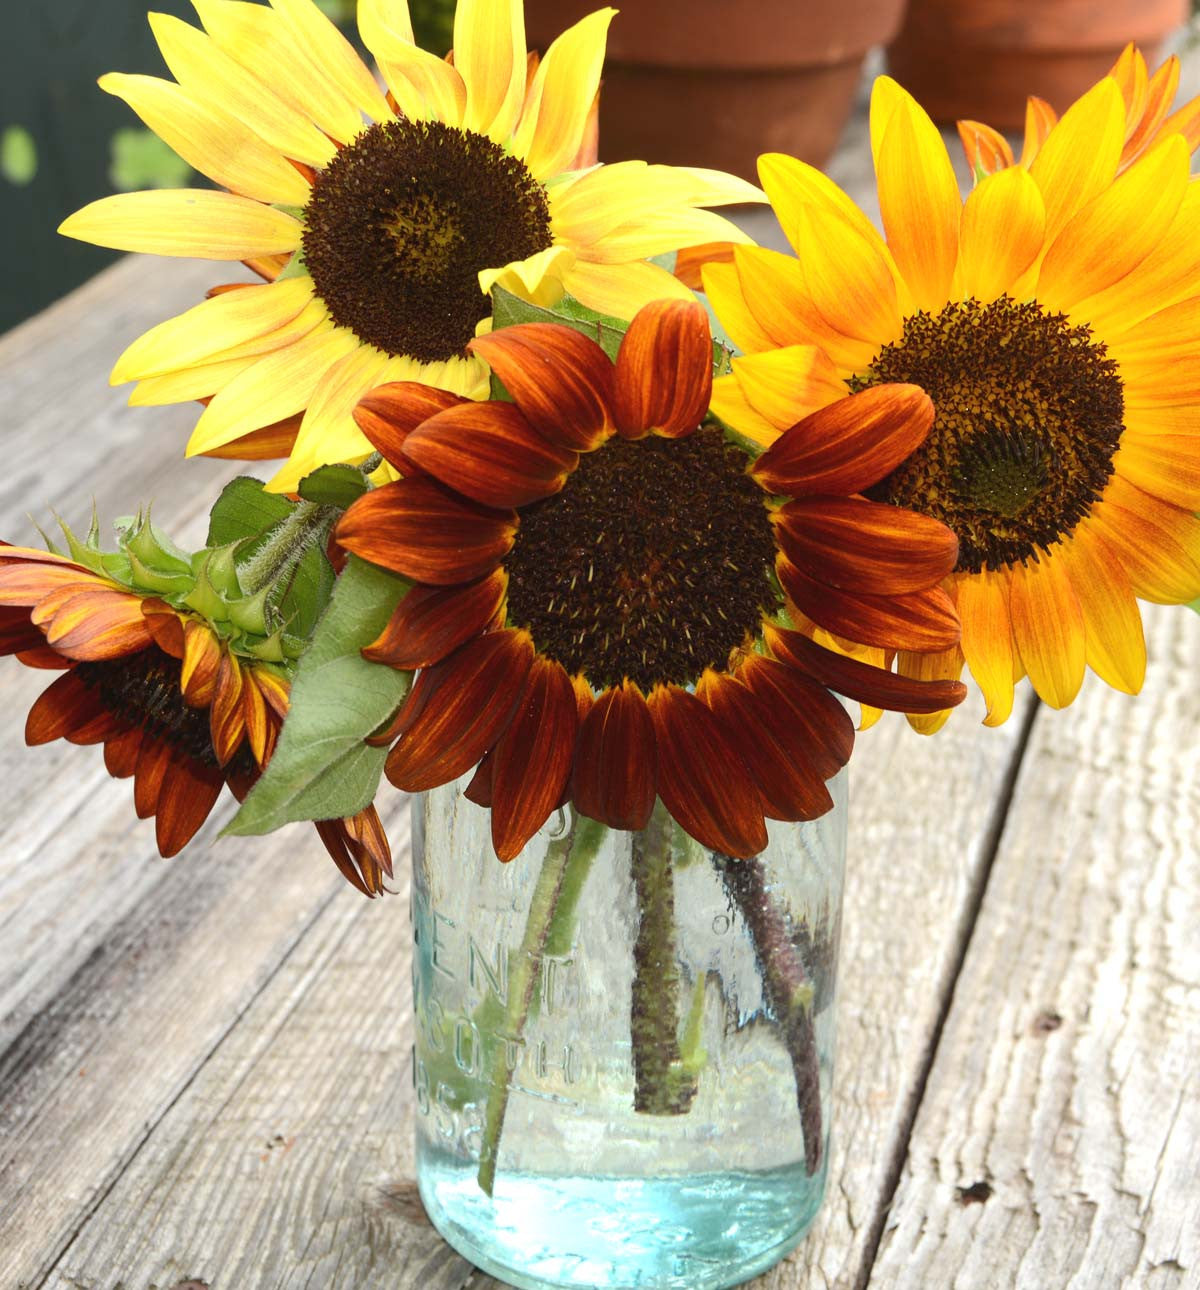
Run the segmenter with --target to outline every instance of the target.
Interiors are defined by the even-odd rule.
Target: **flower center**
[[[959,571],[972,572],[1024,562],[1070,534],[1106,488],[1123,428],[1123,389],[1116,364],[1086,326],[1072,326],[1064,315],[1046,313],[1034,302],[1020,303],[1004,296],[987,306],[973,300],[947,305],[937,316],[921,312],[906,319],[902,339],[881,349],[865,373],[851,379],[854,391],[894,380],[923,386],[935,403],[936,419],[924,445],[868,493],[873,497],[930,515],[947,524],[960,539]]]
[[[614,438],[598,450],[584,455],[559,494],[521,510],[516,542],[507,560],[509,625],[528,628],[539,651],[559,662],[571,674],[581,672],[595,688],[617,686],[627,677],[648,692],[657,683],[693,684],[707,667],[726,669],[731,652],[759,634],[762,613],[772,611],[777,599],[770,582],[776,549],[763,493],[745,472],[746,458],[713,427],[706,427],[681,440],[651,436],[635,442]]]
[[[432,363],[458,357],[491,307],[478,282],[478,272],[524,259],[551,246],[548,198],[523,163],[486,137],[440,123],[404,120],[373,124],[342,150],[317,177],[304,215],[303,256],[317,292],[335,322],[387,353]]]
[[[212,745],[208,711],[186,705],[181,690],[181,663],[154,645],[135,654],[110,660],[80,663],[75,668],[75,675],[97,694],[107,710],[162,738],[206,767],[216,767],[218,763]]]

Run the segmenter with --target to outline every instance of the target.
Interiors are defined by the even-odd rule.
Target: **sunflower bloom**
[[[712,342],[704,309],[695,302],[660,301],[638,312],[613,363],[593,340],[558,324],[521,324],[473,341],[516,402],[477,402],[403,382],[372,392],[357,414],[371,443],[405,476],[355,501],[336,532],[344,548],[416,582],[366,656],[419,674],[390,731],[386,775],[409,792],[435,787],[478,767],[466,795],[491,809],[493,843],[500,859],[512,859],[558,805],[569,799],[584,814],[620,830],[644,828],[657,796],[687,832],[709,847],[741,858],[766,846],[764,817],[809,820],[832,804],[825,783],[851,754],[853,724],[827,686],[869,704],[925,712],[962,699],[957,682],[921,684],[824,649],[786,624],[775,579],[820,622],[829,604],[892,648],[942,650],[958,640],[958,624],[939,582],[956,560],[954,537],[937,521],[851,496],[882,478],[924,438],[933,417],[929,399],[912,385],[882,385],[813,416],[754,461],[707,420],[712,382]]]
[[[26,742],[33,747],[61,738],[77,744],[103,744],[106,769],[116,778],[133,777],[135,807],[139,818],[155,817],[157,849],[164,858],[177,854],[202,827],[226,784],[240,801],[250,789],[271,757],[288,707],[290,685],[276,667],[237,654],[203,616],[132,588],[60,555],[0,544],[0,655],[13,655],[26,666],[62,672],[33,704],[26,723]],[[378,895],[391,872],[390,849],[373,805],[350,819],[317,822],[318,833],[342,874],[365,895]]]
[[[871,106],[871,132],[885,241],[846,195],[815,170],[783,155],[762,157],[759,174],[798,258],[739,246],[731,263],[706,266],[704,284],[731,338],[745,351],[714,392],[714,411],[744,434],[765,444],[828,403],[882,383],[913,382],[928,392],[938,412],[922,447],[866,492],[870,498],[940,519],[958,535],[959,559],[945,586],[962,620],[962,644],[919,656],[900,652],[898,670],[915,677],[959,677],[965,662],[984,694],[990,726],[1008,719],[1016,681],[1027,674],[1040,698],[1058,709],[1074,700],[1088,666],[1113,687],[1135,694],[1143,684],[1146,656],[1138,600],[1180,604],[1200,593],[1200,356],[1200,188],[1188,182],[1193,104],[1162,123],[1162,103],[1131,112],[1126,88],[1112,76],[1103,79],[1048,128],[1028,165],[1006,164],[980,181],[964,202],[939,133],[913,99],[887,77],[876,83]],[[910,717],[919,730],[934,730],[946,717]]]
[[[98,200],[66,219],[61,233],[115,249],[244,262],[265,280],[261,285],[234,284],[140,337],[116,362],[112,382],[138,381],[131,403],[206,402],[187,452],[249,458],[291,455],[270,486],[286,492],[322,463],[362,461],[370,452],[350,413],[363,394],[377,384],[408,379],[478,398],[487,392],[487,369],[466,345],[490,320],[489,290],[496,284],[542,304],[568,293],[596,311],[627,317],[648,300],[685,294],[681,283],[645,257],[712,240],[748,240],[732,224],[704,207],[763,199],[759,190],[723,173],[630,163],[594,166],[595,107],[612,8],[597,10],[555,40],[540,62],[526,51],[522,0],[460,0],[455,17],[453,60],[442,61],[415,45],[406,0],[360,0],[357,17],[362,40],[376,59],[386,90],[312,0],[194,0],[204,31],[161,13],[149,18],[174,81],[139,75],[105,75],[100,87],[124,99],[153,131],[221,189],[132,193]]]

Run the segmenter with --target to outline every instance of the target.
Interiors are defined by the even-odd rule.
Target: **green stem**
[[[758,859],[739,860],[713,852],[714,863],[729,895],[743,916],[753,944],[762,977],[765,996],[780,1030],[791,1059],[796,1085],[797,1103],[803,1128],[807,1171],[810,1176],[821,1166],[823,1137],[819,1063],[812,1017],[814,987],[788,930],[784,914],[768,889],[764,868]]]
[[[631,1003],[631,1034],[635,1079],[634,1110],[653,1115],[686,1114],[697,1091],[696,1071],[684,1062],[679,1040],[679,999],[681,984],[675,941],[674,876],[671,849],[673,822],[662,804],[658,802],[645,829],[632,835],[632,869],[640,922],[634,947],[634,974]]]
[[[477,1180],[481,1189],[489,1196],[493,1195],[498,1151],[510,1094],[512,1073],[508,1057],[509,1042],[521,1042],[541,977],[543,962],[550,946],[568,941],[583,885],[607,830],[602,825],[582,817],[574,817],[566,835],[551,842],[537,879],[520,947],[511,959],[506,1003],[502,1024],[497,1030],[489,1076],[490,1081]]]
[[[274,528],[253,556],[238,568],[238,578],[244,594],[252,595],[286,576],[314,544],[325,539],[339,512],[334,508],[302,500],[295,505],[291,513]]]

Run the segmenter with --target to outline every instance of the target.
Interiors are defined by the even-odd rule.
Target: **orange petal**
[[[175,855],[188,843],[207,818],[220,794],[225,781],[219,769],[202,765],[189,756],[177,751],[165,764],[157,800],[156,819],[156,838],[160,854],[165,858]]]
[[[236,657],[227,650],[222,650],[215,686],[215,691],[210,711],[210,725],[213,750],[220,765],[225,766],[238,750],[246,734],[246,728],[242,694],[245,683],[242,669]]]
[[[106,712],[98,695],[81,680],[73,670],[55,679],[37,699],[28,713],[25,730],[25,740],[28,746],[38,746],[65,737]]]
[[[403,445],[408,435],[426,420],[442,412],[467,402],[461,396],[415,382],[391,382],[375,388],[360,401],[354,410],[353,417],[360,430],[389,463],[403,474],[413,473],[413,466],[404,454]]]
[[[139,596],[102,587],[82,591],[62,603],[45,629],[48,643],[64,656],[79,661],[89,661],[111,659],[134,653],[151,645],[152,639],[141,610],[141,600]]]
[[[822,685],[846,697],[875,708],[908,713],[931,713],[958,705],[966,696],[966,686],[956,681],[922,682],[835,652],[820,645],[801,633],[768,626],[764,634],[772,655],[801,671]]]
[[[212,704],[218,674],[222,659],[222,652],[218,641],[210,627],[196,619],[189,618],[182,629],[184,638],[180,685],[185,702],[196,708],[208,707]]]
[[[507,726],[525,686],[534,656],[528,633],[507,629],[487,634],[467,643],[451,657],[421,673],[405,706],[414,705],[416,714],[387,757],[386,772],[393,785],[409,792],[424,791],[453,780],[476,764]]]
[[[446,657],[472,637],[481,634],[500,614],[506,593],[507,575],[498,568],[484,578],[469,584],[446,587],[416,586],[403,597],[380,636],[362,651],[365,658],[403,670],[428,667]]]
[[[501,861],[513,860],[561,802],[571,771],[578,722],[575,689],[561,664],[535,655],[524,690],[511,721],[493,748],[491,827],[494,850]]]
[[[856,493],[883,479],[923,443],[934,420],[934,404],[919,386],[904,384],[878,385],[818,410],[783,434],[753,465],[750,472],[767,491],[795,496],[819,493]]]
[[[611,432],[613,365],[599,345],[572,328],[555,324],[529,323],[505,328],[474,339],[467,347],[489,364],[532,428],[550,442],[581,451],[592,450]]]
[[[897,654],[896,665],[898,672],[918,684],[956,684],[964,666],[964,659],[960,647],[956,645],[945,650],[920,653],[902,651]],[[932,735],[943,727],[951,714],[951,708],[945,708],[932,713],[920,714],[907,714],[909,725],[920,734]]]
[[[418,466],[460,494],[488,507],[518,508],[556,493],[579,460],[576,452],[556,445],[533,429],[514,405],[498,401],[481,403],[466,402],[424,422],[407,437],[404,446],[405,455]]]
[[[1146,647],[1140,610],[1117,553],[1101,538],[1092,525],[1084,525],[1076,530],[1072,540],[1063,546],[1061,554],[1066,557],[1071,582],[1084,620],[1086,663],[1108,684],[1125,693],[1138,694],[1144,684],[1146,665]]]
[[[986,726],[1000,726],[1011,716],[1014,696],[1014,666],[1012,632],[1008,604],[1008,575],[985,570],[975,574],[965,574],[955,579],[956,603],[962,624],[961,648],[966,662],[987,703]]]
[[[1145,105],[1135,126],[1125,143],[1122,155],[1122,164],[1129,164],[1156,135],[1174,99],[1179,84],[1181,68],[1179,57],[1171,55],[1158,69],[1150,79],[1146,89]]]
[[[953,532],[935,519],[896,506],[854,498],[819,496],[790,502],[773,514],[781,550],[812,577],[839,588],[879,595],[887,595],[917,591],[935,585],[952,571],[957,561],[958,541]]]
[[[435,482],[424,478],[409,478],[385,485],[356,500],[343,516],[336,531],[337,541],[347,550],[378,565],[423,582],[445,585],[468,581],[490,572],[511,548],[517,524],[516,512],[488,510],[456,496]]]
[[[1200,595],[1200,522],[1191,513],[1162,502],[1116,475],[1110,479],[1103,498],[1093,508],[1088,518],[1089,529],[1094,523],[1106,543],[1118,554],[1135,594],[1140,598],[1156,603],[1173,604],[1186,603]]]
[[[959,642],[960,627],[952,602],[940,588],[892,596],[872,596],[835,589],[808,576],[781,554],[776,561],[777,574],[786,594],[800,611],[827,630],[865,644],[891,649],[907,649],[922,652],[947,648]]]
[[[659,300],[640,309],[622,341],[616,363],[614,402],[616,426],[625,437],[638,438],[652,431],[671,437],[686,435],[698,428],[709,408],[712,388],[713,348],[707,313],[697,301]]]
[[[654,727],[645,698],[637,686],[628,681],[601,694],[581,722],[575,757],[571,796],[578,811],[615,829],[634,831],[645,828],[657,797],[657,749]]]
[[[697,697],[673,685],[656,687],[647,700],[658,746],[658,793],[670,814],[693,837],[709,849],[741,859],[760,854],[768,843],[761,797],[717,717]]]
[[[1143,491],[1184,510],[1200,511],[1200,437],[1192,435],[1159,434],[1147,435],[1134,434],[1127,431],[1122,437],[1114,465],[1120,474]]]
[[[285,458],[290,456],[295,445],[304,414],[298,414],[249,432],[196,455],[215,459],[249,461],[261,461]]]
[[[689,288],[698,292],[703,290],[702,272],[704,265],[712,263],[730,263],[734,257],[734,243],[726,241],[706,243],[691,247],[680,249],[677,253],[673,271],[675,276]]]
[[[257,765],[261,767],[266,764],[271,721],[263,694],[257,683],[257,669],[250,667],[245,671],[242,695],[242,717],[246,738]]]
[[[963,148],[968,168],[977,181],[983,177],[1014,165],[1015,158],[1008,140],[998,131],[983,123],[968,119],[963,119],[955,122]]]
[[[155,814],[166,768],[174,753],[172,745],[162,738],[153,736],[145,732],[138,754],[135,770],[134,797],[136,815],[142,820]]]
[[[1057,114],[1050,104],[1044,100],[1035,96],[1027,97],[1023,143],[1020,165],[1028,169],[1033,163],[1058,119]]]
[[[1010,592],[1009,605],[1015,648],[1036,692],[1050,707],[1061,708],[1071,704],[1082,684],[1086,663],[1084,621],[1065,565],[1052,552],[1035,563],[1013,566],[1009,573]]]

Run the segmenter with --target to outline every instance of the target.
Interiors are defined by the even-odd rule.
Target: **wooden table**
[[[870,1287],[1111,1290],[1200,1287],[1200,758],[1200,620],[1186,611],[1147,608],[1150,674],[1136,701],[1090,680],[1069,712],[1039,708],[1025,689],[1007,726],[985,731],[974,698],[937,739],[920,739],[895,717],[862,737],[854,764],[830,1191],[814,1230],[796,1255],[755,1283],[762,1290]],[[46,677],[5,662],[0,678],[0,1290],[476,1290],[497,1285],[450,1250],[424,1220],[413,1180],[406,803],[390,793],[384,811],[398,855],[398,897],[369,904],[345,885],[309,831],[296,826],[267,839],[215,841],[227,812],[218,813],[186,854],[168,863],[154,855],[152,827],[135,822],[130,784],[107,779],[97,751],[61,743],[26,751],[21,738],[24,714]],[[194,409],[128,410],[105,376],[120,349],[149,325],[192,304],[219,270],[131,258],[0,341],[3,417],[0,535],[20,543],[34,538],[26,512],[49,524],[51,506],[83,526],[93,496],[105,522],[153,498],[157,520],[184,540],[203,541],[204,516],[230,464],[178,461]],[[833,167],[842,182],[869,201],[861,119]]]

